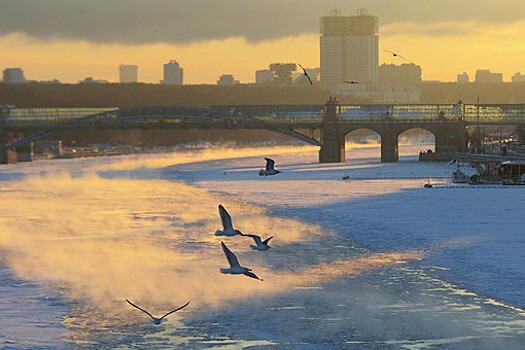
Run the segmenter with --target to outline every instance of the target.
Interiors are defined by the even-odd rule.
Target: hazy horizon
[[[354,15],[359,8],[366,8],[368,13],[379,17],[379,63],[412,63],[422,66],[423,80],[455,81],[457,74],[467,72],[472,78],[478,69],[488,69],[493,72],[502,73],[505,81],[521,69],[525,46],[520,37],[525,30],[525,20],[522,15],[525,3],[514,0],[508,0],[496,3],[488,0],[455,2],[448,0],[430,3],[406,0],[399,4],[384,0],[274,1],[251,1],[229,0],[221,2],[150,1],[130,0],[75,2],[64,0],[0,0],[0,44],[3,54],[0,58],[0,68],[22,67],[27,79],[43,81],[57,79],[64,83],[75,83],[87,77],[117,82],[119,64],[139,65],[139,82],[158,83],[162,78],[163,64],[175,59],[184,70],[184,84],[214,84],[222,74],[231,74],[242,83],[254,82],[256,70],[267,69],[271,62],[295,62],[309,68],[319,67],[319,18],[330,14],[330,9],[340,9],[343,15]],[[384,50],[392,50],[400,53],[406,60],[393,57]]]

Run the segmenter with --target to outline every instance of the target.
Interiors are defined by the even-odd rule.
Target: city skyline
[[[457,4],[450,0],[421,4],[414,0],[407,0],[395,6],[384,0],[282,2],[253,0],[248,3],[230,0],[221,6],[212,2],[205,7],[180,1],[153,1],[157,6],[147,7],[153,2],[113,0],[109,7],[102,1],[72,3],[62,0],[20,1],[14,2],[0,0],[0,47],[3,53],[0,57],[0,69],[22,67],[28,80],[46,81],[57,79],[64,83],[76,83],[88,76],[112,82],[119,82],[118,65],[131,62],[141,68],[139,82],[158,83],[163,79],[163,64],[174,59],[184,67],[184,84],[215,84],[220,75],[231,74],[242,83],[254,83],[256,70],[266,69],[273,62],[294,62],[310,68],[320,67],[319,37],[319,20],[333,9],[340,9],[343,15],[354,15],[358,8],[367,8],[369,12],[379,17],[379,64],[394,64],[413,63],[422,67],[424,80],[456,81],[457,75],[466,72],[472,78],[477,70],[485,69],[503,74],[503,81],[510,81],[515,72],[525,72],[525,65],[521,58],[525,56],[525,45],[521,40],[521,33],[525,32],[525,20],[520,17],[525,5],[511,0],[495,3],[491,1],[467,1]],[[384,50],[398,51],[406,60],[393,56]]]

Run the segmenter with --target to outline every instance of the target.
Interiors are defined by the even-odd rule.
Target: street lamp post
[[[479,147],[478,150],[478,154],[481,149],[481,139],[480,120],[480,113],[479,96],[479,92],[477,95],[477,131]]]

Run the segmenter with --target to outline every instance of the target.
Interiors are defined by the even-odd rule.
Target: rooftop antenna
[[[341,10],[339,9],[331,9],[330,12],[330,16],[341,16]]]

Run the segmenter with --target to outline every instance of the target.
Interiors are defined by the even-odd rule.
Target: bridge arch
[[[51,109],[42,114],[27,113],[28,120],[24,121],[18,112],[0,113],[0,118],[5,122],[0,129],[0,163],[4,157],[4,153],[39,139],[48,137],[66,130],[79,129],[216,129],[262,129],[287,135],[311,144],[320,146],[319,157],[320,162],[345,162],[345,138],[348,133],[360,129],[368,129],[380,135],[381,139],[381,162],[394,162],[398,160],[398,139],[400,134],[409,129],[419,127],[435,135],[435,152],[440,153],[466,149],[466,130],[467,122],[461,117],[450,117],[455,115],[453,109],[443,115],[438,113],[444,106],[422,105],[339,105],[338,101],[332,98],[324,105],[228,106],[212,106],[208,108],[185,106],[149,106],[120,109],[114,108],[95,114],[87,114],[83,111],[60,111]],[[20,132],[13,137],[11,131]]]
[[[400,148],[410,145],[416,146],[420,146],[420,151],[426,152],[429,150],[434,153],[436,149],[436,138],[433,132],[427,128],[416,126],[409,126],[411,127],[402,128],[398,130],[393,138],[389,138],[393,146],[388,148],[391,150],[397,150],[397,155],[403,155],[403,151],[399,152]],[[385,130],[375,129],[372,127],[358,127],[348,130],[344,136],[345,138],[345,153],[349,153],[346,148],[360,147],[357,145],[361,144],[364,146],[368,143],[376,142],[381,145],[384,141],[386,142],[389,140],[383,140],[383,138],[388,138],[388,135],[385,137]],[[381,154],[379,150],[378,150],[378,158]],[[396,157],[395,162],[399,159]],[[385,153],[389,151],[386,149]]]
[[[339,129],[340,139],[344,140],[348,134],[355,130],[364,129],[370,130],[380,136],[381,148],[381,162],[397,162],[399,158],[399,137],[413,129],[419,129],[426,133],[434,136],[434,147],[433,152],[444,153],[452,153],[457,150],[465,149],[466,145],[466,129],[463,124],[459,124],[438,122],[430,122],[408,121],[406,122],[392,123],[370,122],[361,122],[350,125],[346,125]],[[345,145],[341,142],[341,161],[345,160]]]
[[[436,138],[433,132],[421,127],[414,127],[405,130],[399,133],[398,138],[398,144],[402,147],[415,146],[411,148],[419,147],[419,151],[428,152],[435,152],[436,148]],[[403,156],[402,152],[399,153]],[[410,153],[413,154],[413,152]]]
[[[349,153],[350,149],[356,148],[371,147],[380,145],[381,141],[381,134],[371,128],[361,127],[363,128],[356,128],[351,130],[345,134],[345,153]],[[371,157],[379,157],[380,155],[379,149],[376,153],[370,154]],[[351,158],[351,153],[348,157]]]

